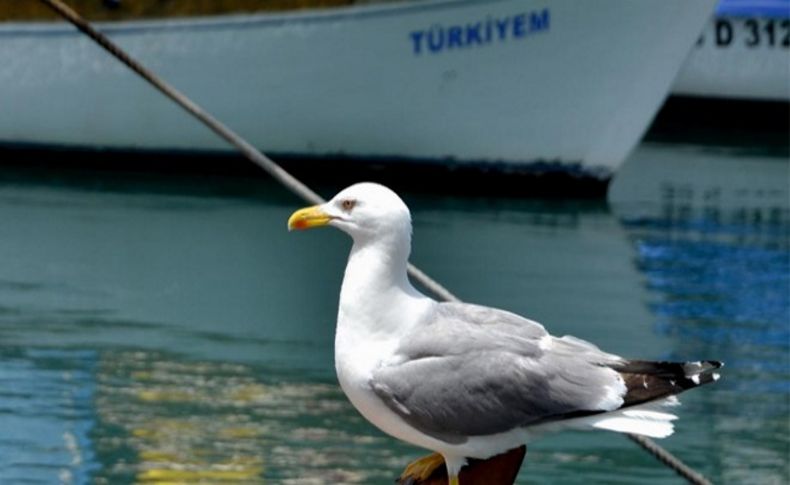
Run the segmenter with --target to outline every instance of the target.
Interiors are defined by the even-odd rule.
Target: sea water
[[[391,483],[407,462],[425,453],[379,433],[356,413],[339,389],[334,374],[332,346],[338,292],[350,241],[334,229],[287,233],[286,219],[302,203],[268,180],[255,179],[78,172],[3,171],[0,180],[0,483],[236,482],[241,483]],[[716,483],[784,484],[789,476],[790,320],[790,228],[787,158],[750,152],[646,143],[631,157],[611,187],[609,202],[466,197],[403,192],[415,219],[412,261],[466,301],[501,307],[541,321],[555,335],[571,334],[628,357],[674,360],[718,359],[727,362],[718,383],[684,394],[676,434],[660,443]],[[604,432],[567,432],[531,444],[518,483],[680,483],[675,474],[624,437]]]

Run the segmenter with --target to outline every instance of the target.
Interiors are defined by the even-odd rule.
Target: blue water
[[[334,378],[332,347],[336,301],[349,241],[334,230],[287,234],[284,221],[301,203],[266,180],[80,172],[17,171],[0,174],[0,383],[0,483],[391,483],[405,464],[423,452],[393,440],[368,425],[346,401]],[[661,444],[718,483],[786,484],[790,449],[790,209],[786,191],[787,161],[648,144],[639,149],[613,185],[609,203],[460,197],[403,192],[415,218],[413,261],[466,300],[505,308],[540,320],[555,334],[572,334],[592,341],[606,350],[632,357],[687,360],[718,359],[726,362],[721,382],[684,394],[676,433]],[[518,483],[679,483],[678,477],[623,437],[602,432],[560,434],[532,444]]]

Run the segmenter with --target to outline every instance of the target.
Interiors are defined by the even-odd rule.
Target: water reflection
[[[98,432],[94,433],[98,458],[106,463],[97,478],[108,483],[130,480],[137,482],[260,483],[270,479],[278,483],[368,483],[389,477],[386,472],[359,461],[357,451],[362,448],[380,464],[401,462],[405,458],[382,437],[368,433],[334,383],[298,381],[265,369],[225,362],[193,361],[153,352],[130,351],[103,353],[98,366],[96,410]],[[133,460],[116,460],[131,455]]]
[[[46,349],[26,349],[3,346],[0,350],[0,449],[0,478],[3,483],[87,483],[93,472],[99,468],[91,437],[96,427],[96,417],[92,407],[96,392],[95,372],[97,353],[93,351]]]
[[[4,483],[40,482],[81,483],[261,483],[269,480],[279,483],[367,483],[391,480],[390,470],[409,460],[407,450],[392,446],[391,440],[370,431],[348,404],[334,383],[298,381],[254,367],[224,362],[193,361],[161,353],[141,351],[91,351],[44,349],[25,349],[15,353],[6,350],[0,358],[2,388],[0,422],[4,431],[0,444],[0,470]]]
[[[271,183],[218,180],[153,182],[124,174],[121,181],[112,176],[59,175],[57,181],[31,175],[0,183],[0,232],[0,350],[18,349],[28,365],[38,365],[29,352],[89,353],[94,361],[83,369],[92,397],[80,405],[91,426],[81,446],[85,459],[71,472],[76,482],[133,483],[141,480],[195,482],[268,480],[277,483],[390,483],[406,462],[423,453],[382,435],[365,422],[341,395],[333,374],[332,341],[337,295],[349,241],[335,231],[320,231],[303,238],[286,232],[283,224],[298,202],[283,198]],[[634,268],[629,265],[627,244],[618,225],[601,204],[454,198],[406,193],[415,219],[415,261],[468,299],[518,311],[551,323],[553,331],[587,337],[616,352],[628,348],[641,355],[651,355],[650,328],[629,323],[647,320]],[[524,476],[549,477],[572,483],[578,475],[610,480],[618,462],[629,461],[634,472],[655,478],[666,473],[624,440],[601,443],[600,438],[573,436],[553,445],[534,448]],[[40,421],[52,421],[57,437],[76,423],[58,416],[8,422],[20,434],[29,433]],[[59,480],[50,465],[58,462],[39,447],[22,445],[41,467],[44,483]],[[48,400],[48,393],[32,393],[10,414]],[[0,461],[0,477],[12,476],[9,464]],[[0,442],[0,457],[15,445]]]
[[[710,470],[713,478],[732,483],[782,483],[790,471],[786,458],[789,448],[787,416],[790,410],[790,202],[788,184],[790,168],[786,159],[705,148],[687,148],[679,158],[677,147],[643,145],[613,185],[610,196],[636,247],[636,262],[654,296],[649,306],[655,316],[655,332],[677,340],[669,358],[686,359],[696,356],[713,357],[726,361],[725,378],[710,390],[704,403],[691,402],[701,413],[712,412],[720,417],[711,422],[709,446],[714,446],[723,460]]]
[[[404,464],[422,452],[379,434],[352,409],[336,384],[332,361],[332,338],[338,290],[349,241],[334,230],[304,235],[286,234],[283,221],[299,204],[265,181],[203,180],[146,181],[139,178],[76,174],[56,181],[36,175],[0,183],[0,343],[0,481],[51,483],[389,483]],[[684,398],[677,434],[662,444],[719,483],[781,483],[787,475],[788,353],[788,244],[787,165],[767,157],[650,145],[643,146],[612,187],[613,216],[603,203],[466,198],[405,193],[415,219],[413,261],[467,300],[506,308],[541,320],[553,333],[578,335],[612,352],[647,358],[721,358],[728,363],[723,381]],[[518,483],[675,483],[675,476],[626,440],[604,433],[566,433],[532,445]]]

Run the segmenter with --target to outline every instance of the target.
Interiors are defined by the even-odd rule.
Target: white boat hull
[[[709,21],[703,33],[683,66],[673,87],[673,94],[702,97],[790,102],[790,3],[786,0],[768,0],[750,3],[743,0],[731,0],[723,2],[717,15]]]
[[[682,62],[714,7],[715,0],[597,0],[592,7],[574,0],[458,0],[346,8],[304,13],[104,24],[99,27],[134,56],[267,153],[286,154],[525,164],[538,161],[573,164],[604,174],[611,173],[635,146],[663,101]],[[127,149],[220,150],[229,148],[219,139],[67,24],[11,24],[0,25],[0,107],[0,142]]]

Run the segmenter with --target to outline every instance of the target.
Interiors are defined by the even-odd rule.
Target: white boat
[[[790,102],[790,0],[721,0],[715,15],[708,23],[703,33],[685,63],[673,87],[673,94],[701,97]]]
[[[107,23],[98,26],[121,46],[268,154],[515,165],[555,163],[603,177],[610,175],[639,141],[664,99],[684,59],[715,7],[715,0],[599,0],[581,3],[576,0],[438,0],[422,2],[389,3],[287,13]],[[10,22],[0,25],[0,143],[38,146],[93,147],[127,150],[228,150],[222,141],[152,89],[72,27],[61,23]]]

